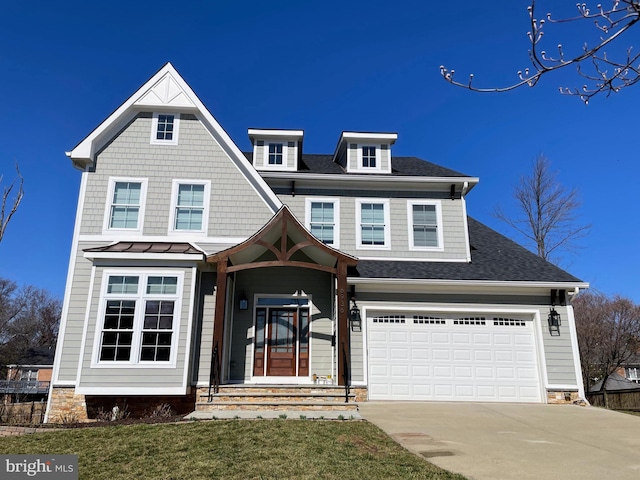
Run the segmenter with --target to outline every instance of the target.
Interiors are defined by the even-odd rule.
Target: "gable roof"
[[[140,111],[155,111],[189,113],[195,114],[223,150],[245,177],[274,214],[282,206],[281,201],[252,166],[247,164],[243,154],[185,81],[171,64],[167,63],[77,145],[67,155],[77,168],[83,169],[94,162],[96,153],[122,128]]]
[[[471,251],[471,262],[437,262],[360,260],[355,270],[348,277],[404,279],[422,279],[509,282],[533,282],[550,283],[563,282],[586,286],[581,280],[547,261],[492,229],[468,216],[468,222]]]
[[[606,387],[606,391],[631,390],[640,390],[640,384],[633,382],[618,374],[614,372],[607,378]],[[592,386],[589,390],[590,393],[595,393],[599,392],[602,386],[602,379]]]

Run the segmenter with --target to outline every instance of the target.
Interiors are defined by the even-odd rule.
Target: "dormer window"
[[[362,168],[376,168],[376,146],[362,146]]]
[[[392,171],[392,165],[391,146],[396,142],[397,134],[391,133],[343,132],[338,143],[334,154],[333,161],[339,164],[349,173],[361,173],[390,174]]]
[[[264,171],[297,171],[299,159],[301,152],[303,135],[303,131],[299,130],[279,130],[257,129],[249,129],[248,133],[253,146],[253,157],[252,161],[253,165],[257,170]]]
[[[283,165],[283,143],[269,143],[268,148],[268,165]]]
[[[178,141],[179,115],[170,113],[154,113],[152,123],[151,144],[162,145],[177,145]]]

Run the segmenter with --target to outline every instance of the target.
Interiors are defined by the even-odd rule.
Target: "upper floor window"
[[[441,205],[439,201],[408,200],[409,237],[410,249],[423,250],[442,249],[443,245],[442,232],[442,226]]]
[[[627,378],[629,380],[636,383],[640,383],[640,368],[636,367],[628,367],[630,368],[626,368]]]
[[[283,165],[283,143],[268,143],[268,165]]]
[[[390,248],[390,225],[389,200],[360,199],[356,200],[357,220],[357,248]]]
[[[310,232],[323,243],[336,247],[339,245],[339,204],[337,199],[323,198],[308,198],[306,202],[306,225]]]
[[[179,119],[179,114],[159,113],[154,113],[152,122],[151,143],[154,144],[167,144],[174,145],[178,143]]]
[[[109,362],[132,364],[144,362],[168,362],[175,357],[175,344],[180,300],[179,287],[181,276],[154,274],[106,275],[106,287],[103,299],[102,327],[99,336],[98,363]]]
[[[196,232],[206,232],[207,227],[210,185],[210,182],[183,180],[175,180],[173,183],[172,203],[173,207],[172,231],[177,232],[183,231]]]
[[[142,222],[146,192],[146,179],[110,179],[107,208],[105,230],[119,230],[142,231]]]
[[[362,162],[361,164],[363,168],[376,168],[376,146],[362,146]]]

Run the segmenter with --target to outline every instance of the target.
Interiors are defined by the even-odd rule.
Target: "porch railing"
[[[349,403],[350,378],[349,368],[349,364],[346,350],[344,342],[342,344],[342,355],[344,367],[344,371],[343,375],[345,391],[345,403]]]
[[[48,381],[26,380],[0,380],[0,394],[48,394],[50,382]]]
[[[217,344],[213,348],[210,370],[210,376],[208,396],[208,401],[211,402],[213,398],[213,394],[217,394],[219,392],[220,378],[221,373],[218,346]]]

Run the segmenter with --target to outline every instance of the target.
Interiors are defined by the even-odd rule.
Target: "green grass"
[[[417,457],[401,447],[375,426],[366,422],[332,422],[301,420],[274,421],[264,420],[230,420],[174,424],[116,426],[77,429],[3,438],[0,442],[0,453],[33,454],[78,454],[80,479],[187,479],[192,480],[217,478],[228,479],[264,479],[287,478],[314,479],[416,479],[460,480],[465,478],[445,471]]]

